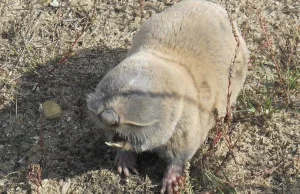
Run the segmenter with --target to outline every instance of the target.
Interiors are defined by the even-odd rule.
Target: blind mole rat
[[[225,10],[216,4],[202,0],[184,0],[152,17],[143,24],[133,38],[133,42],[126,58],[118,65],[106,74],[97,86],[94,93],[87,95],[87,105],[92,118],[100,128],[104,130],[108,140],[106,144],[117,148],[116,164],[118,172],[129,176],[130,171],[136,173],[136,154],[145,151],[155,151],[169,163],[164,175],[161,193],[177,193],[185,162],[190,159],[205,140],[210,129],[214,126],[215,121],[213,110],[217,109],[220,116],[225,116],[226,112],[229,68],[234,55],[237,43],[234,37],[229,19]],[[235,25],[240,44],[239,50],[234,68],[231,89],[231,103],[234,103],[244,83],[247,71],[248,51],[245,43]]]

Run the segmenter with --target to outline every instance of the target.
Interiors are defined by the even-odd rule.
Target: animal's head
[[[87,104],[91,117],[100,129],[103,129],[108,139],[107,145],[122,149],[140,152],[153,149],[166,143],[171,136],[180,117],[182,106],[182,98],[178,93],[174,93],[167,85],[172,79],[168,79],[166,74],[156,72],[147,66],[138,68],[124,65],[119,65],[108,73],[101,81],[98,85],[94,93],[88,95],[87,100]]]

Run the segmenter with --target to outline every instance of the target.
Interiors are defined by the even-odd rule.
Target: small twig
[[[268,32],[267,27],[267,23],[266,19],[262,16],[260,12],[258,12],[259,17],[260,25],[262,29],[266,39],[266,46],[269,50],[271,54],[271,58],[274,64],[279,77],[281,83],[283,84],[284,82],[283,77],[282,79],[281,69],[280,69],[277,61],[275,57],[275,53],[273,47],[273,40],[269,33]]]
[[[232,150],[230,149],[229,149],[225,157],[222,161],[220,165],[218,166],[214,173],[214,174],[218,174],[219,172],[226,164],[228,162],[233,158],[234,158],[234,154]]]
[[[273,39],[268,30],[267,23],[266,19],[262,15],[260,11],[257,11],[257,14],[259,18],[260,25],[266,40],[265,45],[265,47],[269,49],[271,59],[273,62],[279,79],[279,83],[283,86],[284,93],[286,97],[286,103],[290,105],[291,101],[289,94],[289,89],[288,91],[286,80],[285,81],[283,74],[282,76],[282,71],[279,64],[277,58],[276,60],[276,55],[274,50],[273,47]]]
[[[227,126],[227,130],[229,130],[231,123],[232,119],[232,115],[231,100],[230,102],[231,96],[231,91],[232,79],[233,75],[234,67],[237,57],[239,50],[240,44],[239,37],[237,33],[237,29],[235,29],[235,28],[232,17],[231,16],[229,13],[228,5],[228,1],[225,1],[226,5],[226,8],[229,20],[232,28],[232,32],[237,43],[236,47],[235,48],[234,55],[230,65],[230,67],[228,79],[228,83],[227,102],[226,110]],[[228,137],[225,137],[227,142],[230,147],[231,145],[230,141]],[[228,132],[229,131],[226,131],[226,135]]]
[[[269,176],[275,172],[278,168],[284,165],[284,164],[282,161],[274,167],[269,169],[265,169],[259,173],[257,173],[257,175],[255,175],[251,178],[255,179],[259,177],[264,177],[264,178]],[[286,162],[286,166],[290,165],[292,163],[291,161],[287,163]]]
[[[140,0],[140,16],[141,22],[144,17],[143,10],[144,12],[144,6],[145,0]]]
[[[47,74],[44,79],[42,79],[37,83],[33,90],[34,93],[36,90],[43,80],[47,78],[49,75],[50,74],[56,70],[59,66],[68,60],[73,52],[73,48],[74,46],[77,42],[80,37],[83,33],[82,33],[78,35],[77,36],[74,42],[68,52],[63,58],[59,60],[53,68],[47,72]]]
[[[221,138],[222,134],[222,123],[223,125],[222,119],[220,116],[219,118],[218,111],[216,108],[213,112],[214,114],[215,120],[216,118],[216,123],[215,127],[217,131],[216,133],[217,133],[214,139],[213,144],[213,145],[210,150],[218,144]]]
[[[213,145],[208,149],[207,153],[203,156],[203,160],[211,154],[211,152],[216,145],[220,142],[222,135],[225,140],[226,140],[226,144],[229,150],[226,155],[226,156],[215,172],[216,173],[218,173],[221,168],[230,160],[235,157],[232,148],[233,148],[235,144],[232,144],[229,134],[228,135],[232,120],[231,98],[232,76],[233,78],[234,67],[239,50],[240,44],[239,37],[235,28],[233,21],[230,14],[229,13],[229,8],[228,1],[225,1],[227,14],[232,28],[232,32],[237,43],[236,47],[235,48],[234,55],[231,61],[229,69],[228,78],[227,97],[226,114],[225,118],[221,117],[219,117],[217,109],[213,111],[216,121],[216,125],[215,125],[217,132],[217,133],[213,142]],[[225,121],[226,119],[226,125],[223,125]]]
[[[27,179],[37,187],[36,189],[37,194],[40,194],[40,190],[39,189],[41,185],[42,187],[42,167],[40,165],[36,164],[31,164],[30,167],[29,174],[28,172]]]
[[[85,25],[87,26],[83,27],[80,33],[76,35],[76,37],[69,50],[56,64],[52,69],[47,72],[47,74],[44,79],[42,79],[37,83],[33,90],[34,93],[38,87],[45,78],[46,79],[49,75],[49,74],[53,73],[59,66],[69,60],[71,56],[73,53],[74,48],[76,44],[77,44],[79,39],[84,33],[88,28],[92,22],[90,21],[94,18],[96,11],[96,7],[94,4],[93,9],[92,15],[89,19],[91,20]]]

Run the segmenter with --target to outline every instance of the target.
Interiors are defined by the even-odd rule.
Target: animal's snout
[[[119,124],[119,117],[117,113],[113,110],[111,109],[107,109],[109,110],[105,110],[99,114],[99,118],[102,123],[107,126],[115,126]]]

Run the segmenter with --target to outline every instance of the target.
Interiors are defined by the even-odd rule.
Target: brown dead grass
[[[84,99],[86,93],[90,92],[105,73],[123,59],[132,37],[140,24],[140,1],[77,1],[62,1],[62,6],[55,8],[46,6],[40,1],[0,1],[0,146],[0,191],[6,193],[152,193],[158,192],[164,166],[157,162],[156,155],[140,155],[140,175],[128,178],[120,177],[113,169],[114,152],[103,145],[102,133],[96,130],[87,118]],[[228,136],[233,146],[229,150],[225,140],[214,146],[213,142],[217,132],[213,130],[206,143],[192,160],[186,193],[193,189],[193,193],[300,193],[300,159],[299,148],[300,131],[299,50],[299,17],[300,3],[295,0],[288,0],[284,2],[249,0],[238,1],[228,0],[230,16],[237,20],[251,52],[252,69],[249,73],[244,89],[240,96]],[[63,115],[59,120],[47,122],[39,112],[39,104],[49,99],[54,100],[62,107]],[[143,14],[145,19],[166,7],[172,5],[173,1],[145,1]],[[214,1],[222,4],[225,8],[225,1]]]

